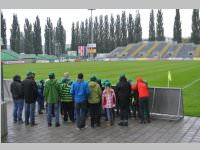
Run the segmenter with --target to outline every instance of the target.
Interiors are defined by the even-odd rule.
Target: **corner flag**
[[[171,72],[169,70],[168,72],[168,81],[172,81],[171,76]]]

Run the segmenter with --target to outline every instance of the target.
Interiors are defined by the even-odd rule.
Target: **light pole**
[[[92,12],[93,10],[97,10],[95,9],[87,9],[91,11],[91,43],[93,43],[93,24],[92,17],[93,19]]]

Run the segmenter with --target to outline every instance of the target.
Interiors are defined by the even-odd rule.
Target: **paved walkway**
[[[8,111],[8,136],[1,142],[16,143],[49,143],[47,142],[56,143],[166,143],[193,142],[200,143],[200,118],[194,117],[186,117],[179,121],[170,121],[153,119],[151,124],[139,124],[138,121],[133,118],[130,118],[128,127],[121,127],[117,125],[119,118],[117,118],[114,127],[106,127],[105,123],[106,122],[102,121],[102,127],[95,129],[89,127],[81,131],[77,131],[75,128],[75,124],[71,123],[62,124],[61,127],[57,128],[53,126],[51,127],[47,127],[46,114],[36,116],[36,121],[39,126],[33,127],[22,125],[14,124],[12,121],[12,105],[10,102],[7,107]],[[87,119],[87,123],[89,126],[90,121]]]

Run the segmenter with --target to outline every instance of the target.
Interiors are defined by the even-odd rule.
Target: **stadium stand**
[[[44,60],[53,60],[58,59],[56,56],[52,55],[37,55],[37,56],[34,54],[19,54],[11,50],[2,50],[1,53],[1,60],[6,61],[15,61],[25,59],[29,59]]]
[[[150,42],[145,41],[141,42],[132,44],[128,44],[127,46],[120,49],[118,47],[112,51],[109,55],[109,58],[151,58],[155,57],[164,58],[188,58],[199,57],[200,55],[200,45],[196,45],[192,43],[184,43],[178,44],[175,42],[164,42],[160,41]]]
[[[146,51],[150,49],[154,44],[156,42],[150,42],[146,43],[146,44],[140,51],[140,52],[135,55],[136,58],[143,57],[144,54],[145,56]]]
[[[121,50],[122,52],[125,47],[119,47],[115,48],[108,56],[109,57],[113,58],[111,57],[116,57],[120,52],[121,54]]]
[[[177,54],[176,57],[180,57],[184,58],[188,57],[186,58],[192,58],[194,54],[194,49],[195,51],[193,44],[189,43],[190,44],[184,44],[180,50]]]
[[[167,51],[168,50],[173,46],[169,43],[167,43],[164,48],[160,51],[159,56],[162,57],[163,57],[163,56]]]
[[[124,51],[120,51],[122,52],[117,55],[118,59],[120,57],[126,57],[128,52],[133,46],[133,44],[129,44],[122,50]]]
[[[143,43],[134,51],[132,52],[134,53],[131,53],[130,57],[134,57],[140,53],[143,48],[147,46],[147,43]]]
[[[160,51],[164,48],[167,43],[164,42],[160,42],[160,44],[159,42],[156,48],[152,50],[152,52],[148,53],[150,54],[145,57],[155,57],[160,56]]]
[[[200,45],[196,47],[195,51],[195,55],[193,56],[198,57],[200,57]]]
[[[178,44],[175,50],[173,51],[172,56],[175,57],[176,57],[177,53],[180,51],[183,46],[183,44]]]
[[[161,43],[155,42],[151,48],[149,48],[143,56],[144,57],[148,57],[160,44],[162,47]]]
[[[172,46],[167,50],[166,50],[165,54],[162,55],[162,58],[165,58],[172,57],[174,51],[177,49],[178,45],[176,44],[172,44]]]

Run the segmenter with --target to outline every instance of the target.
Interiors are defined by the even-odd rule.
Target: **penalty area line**
[[[183,87],[183,89],[189,88],[190,87],[196,83],[200,81],[200,78],[197,79],[188,84]]]

